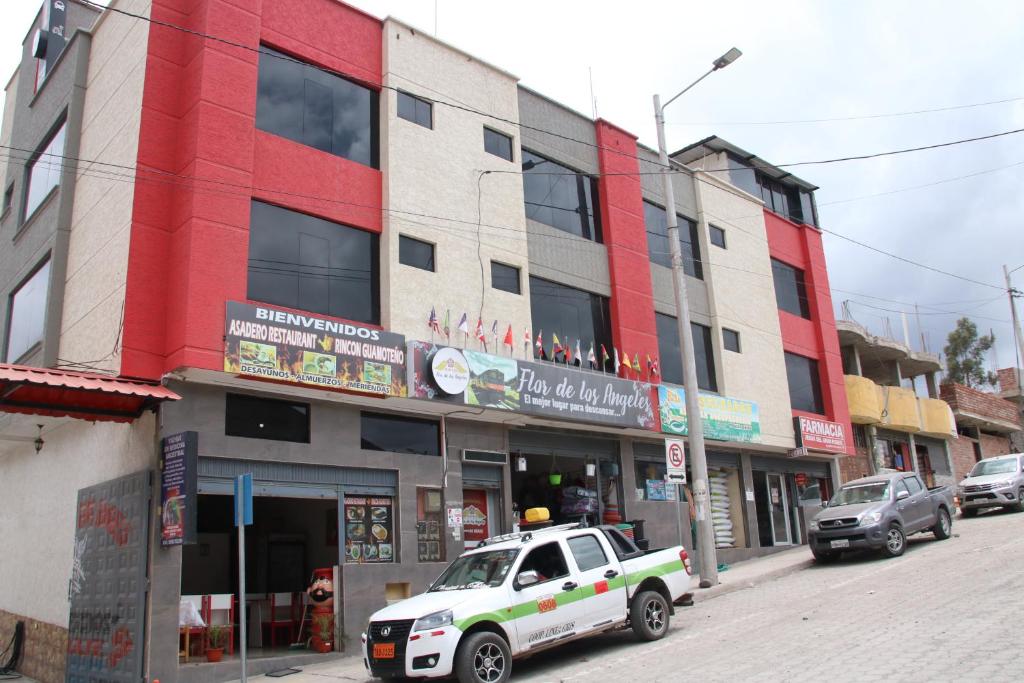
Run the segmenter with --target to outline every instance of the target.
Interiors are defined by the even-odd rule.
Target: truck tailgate
[[[627,559],[622,561],[628,595],[631,599],[638,587],[646,578],[657,577],[664,581],[670,593],[673,603],[683,594],[691,591],[691,581],[695,578],[690,575],[680,555],[681,545],[671,548],[649,552],[643,556]]]

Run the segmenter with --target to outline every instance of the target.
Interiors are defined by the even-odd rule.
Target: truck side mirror
[[[898,491],[896,496],[897,500],[902,500],[907,498],[911,496],[910,495],[909,491],[908,491],[902,490],[904,491]]]
[[[516,586],[517,590],[539,582],[539,576],[535,570],[526,570],[518,574],[516,580]]]

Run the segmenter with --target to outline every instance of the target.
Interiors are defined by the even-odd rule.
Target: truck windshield
[[[889,483],[885,481],[844,487],[839,490],[830,502],[830,507],[883,501],[889,497]]]
[[[971,472],[969,476],[974,477],[996,474],[1012,473],[1016,472],[1016,459],[1005,459],[1001,460],[983,460],[978,462]]]
[[[507,549],[465,555],[456,559],[434,583],[429,590],[430,592],[439,591],[472,589],[499,586],[504,580],[518,554],[519,549]]]

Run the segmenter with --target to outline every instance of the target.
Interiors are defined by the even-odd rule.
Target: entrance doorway
[[[575,523],[590,526],[601,523],[612,513],[621,521],[620,510],[621,493],[618,461],[572,455],[534,454],[515,454],[515,459],[525,457],[526,471],[513,468],[511,478],[514,506],[522,516],[528,508],[546,507],[554,524]]]
[[[752,473],[760,547],[786,546],[793,545],[800,536],[799,526],[795,526],[795,521],[792,513],[795,499],[793,492],[795,488],[792,475],[766,472],[755,470]]]
[[[792,545],[792,538],[790,529],[789,500],[784,477],[778,474],[766,474],[766,483],[771,523],[773,545]]]
[[[480,541],[499,534],[498,520],[500,516],[500,506],[497,488],[489,488],[463,487],[463,528],[465,549],[476,548]]]

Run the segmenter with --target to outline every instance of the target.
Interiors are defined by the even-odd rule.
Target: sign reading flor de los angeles
[[[701,408],[705,438],[723,441],[746,442],[760,442],[760,429],[758,407],[754,402],[703,393],[699,393],[699,401]],[[687,435],[687,418],[684,388],[671,385],[662,385],[658,387],[660,410],[661,428],[664,433]]]

